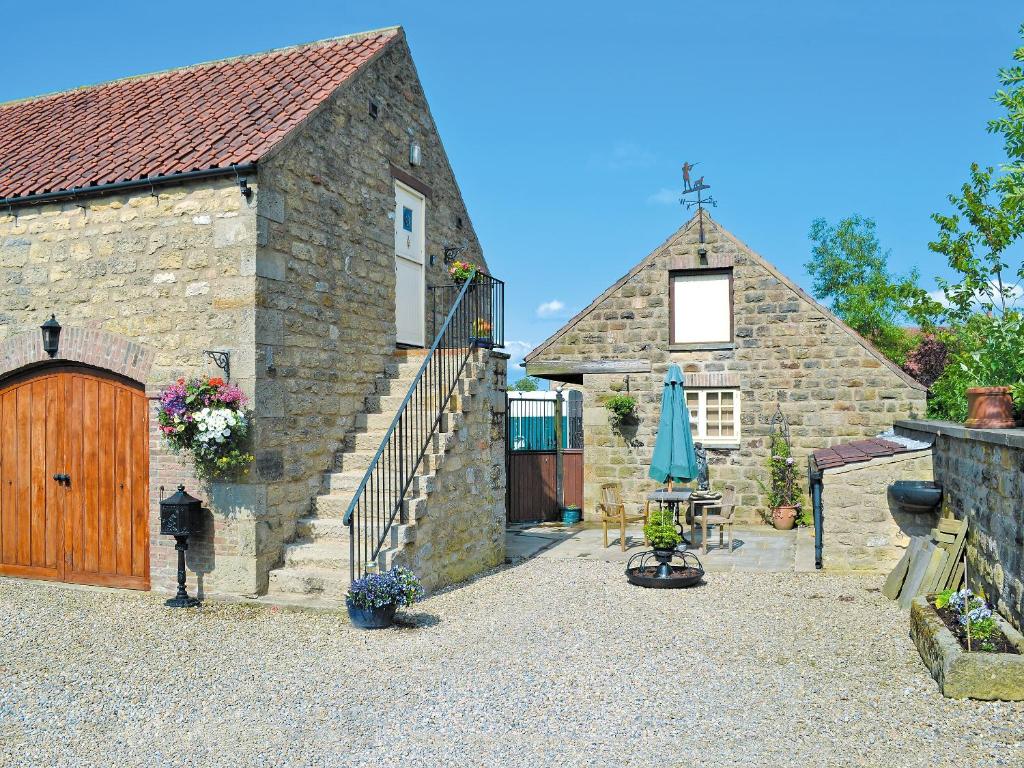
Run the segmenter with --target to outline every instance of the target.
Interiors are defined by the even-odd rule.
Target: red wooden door
[[[85,369],[52,368],[7,384],[0,391],[0,433],[3,437],[0,453],[0,480],[3,484],[0,506],[0,573],[101,585],[145,589],[149,588],[148,499],[148,406],[141,388],[110,375]],[[21,552],[27,547],[33,554],[40,545],[45,557],[28,572]],[[66,480],[55,479],[53,475],[66,475]]]

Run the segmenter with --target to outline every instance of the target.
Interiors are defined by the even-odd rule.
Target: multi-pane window
[[[694,439],[709,443],[737,443],[740,437],[740,399],[738,390],[713,390],[693,389],[686,392],[686,400],[690,418],[691,433]]]
[[[727,269],[673,273],[670,277],[670,293],[671,311],[670,344],[718,344],[731,343],[733,339],[732,306],[732,271]]]

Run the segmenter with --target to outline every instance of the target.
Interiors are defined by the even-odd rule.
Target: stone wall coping
[[[923,433],[963,440],[979,442],[1008,447],[1024,450],[1024,429],[972,429],[958,423],[934,420],[910,419],[896,421],[894,425],[897,434],[913,438],[916,435],[904,433]]]
[[[902,452],[893,455],[876,457],[871,460],[847,464],[822,470],[823,476],[833,476],[864,469],[915,459],[932,453],[932,447],[918,449]]]

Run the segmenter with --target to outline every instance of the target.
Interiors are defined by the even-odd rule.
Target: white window
[[[671,324],[671,344],[714,343],[728,343],[733,341],[732,318],[732,270],[715,270],[672,274],[670,278]]]
[[[691,433],[695,441],[699,440],[708,444],[723,443],[734,444],[740,441],[740,396],[738,390],[714,390],[694,389],[686,391],[686,399],[690,419]]]

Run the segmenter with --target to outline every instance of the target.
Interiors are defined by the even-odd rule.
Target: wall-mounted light
[[[421,153],[421,148],[419,144],[415,142],[411,142],[409,149],[409,163],[413,166],[419,166],[422,160]]]
[[[52,358],[56,356],[59,346],[59,339],[61,331],[61,326],[56,320],[55,315],[51,313],[51,318],[43,323],[40,327],[42,332],[42,342],[44,351]]]
[[[708,264],[707,249],[703,246],[698,247],[699,265],[703,266],[707,266]]]
[[[241,194],[247,201],[251,201],[253,194],[253,190],[248,186],[247,179],[243,178],[239,178],[238,182]]]

